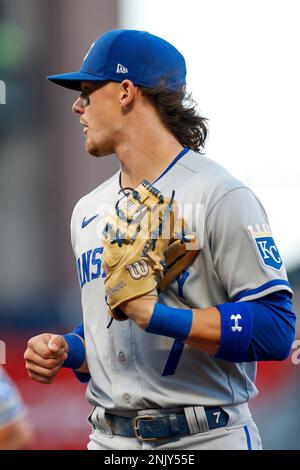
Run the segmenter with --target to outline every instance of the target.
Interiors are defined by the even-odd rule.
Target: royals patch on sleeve
[[[257,249],[261,259],[264,265],[275,270],[279,271],[282,266],[282,260],[276,245],[269,227],[265,224],[256,224],[254,225],[249,225],[247,228],[251,236],[254,240]]]

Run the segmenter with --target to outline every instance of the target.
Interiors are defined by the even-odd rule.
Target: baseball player
[[[32,429],[27,417],[27,411],[22,399],[15,385],[1,366],[0,367],[0,450],[19,450],[28,448],[32,442]]]
[[[88,382],[87,399],[94,408],[89,420],[92,428],[88,449],[179,449],[183,450],[222,449],[261,449],[260,437],[247,403],[259,393],[255,386],[256,362],[262,360],[282,360],[288,357],[294,337],[295,319],[291,304],[292,291],[264,209],[253,192],[218,164],[201,155],[207,132],[205,120],[186,97],[186,69],[184,57],[169,42],[143,31],[115,30],[98,37],[84,59],[80,71],[48,77],[53,83],[79,91],[79,96],[72,108],[83,126],[87,152],[97,157],[116,154],[120,162],[120,171],[80,200],[75,207],[71,222],[71,235],[82,295],[83,324],[67,335],[45,333],[30,339],[25,355],[29,377],[43,383],[51,383],[61,367],[71,367],[80,380]],[[163,286],[164,280],[188,251],[194,235],[196,257]],[[146,234],[145,214],[153,214],[149,201],[161,215],[143,246],[140,233]],[[185,231],[175,231],[171,215],[175,201]],[[167,223],[171,228],[169,241],[163,240],[162,231]],[[184,251],[180,256],[172,255],[177,242]]]

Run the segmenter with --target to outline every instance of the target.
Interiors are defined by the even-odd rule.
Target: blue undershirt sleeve
[[[248,302],[249,306],[253,313],[253,334],[247,354],[246,361],[277,360],[283,360],[288,357],[295,337],[295,329],[296,317],[293,310],[291,295],[288,291],[279,291],[254,301]]]
[[[82,338],[85,339],[84,330],[84,328],[83,323],[79,325],[71,332],[78,335]]]
[[[221,318],[221,343],[215,357],[233,362],[245,362],[275,360],[283,360],[287,358],[290,352],[295,335],[295,324],[296,318],[292,308],[291,294],[286,291],[279,291],[253,301],[229,303],[221,304],[216,306],[220,312]]]

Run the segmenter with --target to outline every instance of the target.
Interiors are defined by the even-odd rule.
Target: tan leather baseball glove
[[[108,216],[103,232],[103,245],[102,262],[106,274],[105,285],[106,301],[110,315],[117,320],[125,320],[129,318],[121,311],[122,303],[150,293],[155,289],[164,291],[168,286],[194,259],[198,252],[198,249],[189,249],[191,245],[195,246],[195,235],[185,235],[183,218],[178,217],[177,205],[174,201],[174,190],[171,197],[164,197],[161,192],[144,179],[139,186],[118,202],[114,213]]]

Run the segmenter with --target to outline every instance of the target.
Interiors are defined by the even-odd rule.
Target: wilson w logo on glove
[[[126,268],[129,272],[130,276],[134,279],[137,280],[143,277],[146,277],[149,273],[149,269],[148,265],[145,260],[141,260],[129,265],[127,265]]]

